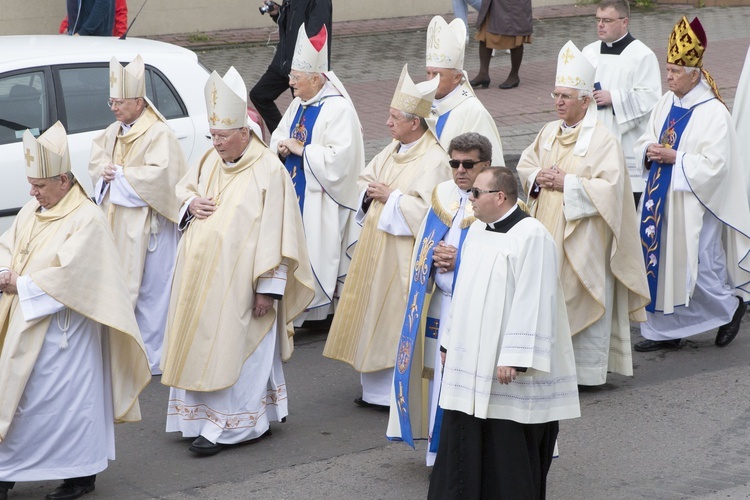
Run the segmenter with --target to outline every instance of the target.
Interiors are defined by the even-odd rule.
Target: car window
[[[71,67],[59,69],[59,80],[67,124],[66,128],[69,134],[105,128],[114,121],[113,114],[107,104],[109,97],[109,66],[88,66],[86,67]]]
[[[0,77],[0,144],[4,144],[21,141],[23,132],[28,128],[37,136],[49,126],[46,86],[43,71],[33,71]]]
[[[150,78],[145,79],[147,84],[146,89],[147,94],[158,110],[168,119],[183,117],[188,116],[184,106],[176,92],[163,75],[157,69],[149,68]]]

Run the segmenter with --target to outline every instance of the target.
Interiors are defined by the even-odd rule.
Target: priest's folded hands
[[[553,165],[551,168],[541,170],[534,181],[543,188],[563,192],[564,188],[564,181],[566,172]]]
[[[500,383],[505,385],[509,384],[516,379],[517,373],[516,369],[512,367],[506,366],[497,366],[497,378]]]

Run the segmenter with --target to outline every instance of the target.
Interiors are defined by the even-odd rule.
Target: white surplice
[[[601,54],[602,41],[598,41],[587,45],[582,52],[596,69],[595,80],[600,83],[602,89],[611,92],[612,105],[597,111],[597,119],[606,126],[621,143],[625,157],[626,166],[630,175],[633,192],[642,192],[645,187],[645,182],[641,177],[641,167],[637,165],[633,150],[633,146],[645,129],[651,111],[661,95],[661,75],[658,61],[653,51],[639,40],[634,40],[619,54]]]

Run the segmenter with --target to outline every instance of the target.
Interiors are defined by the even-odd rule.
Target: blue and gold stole
[[[397,352],[396,367],[394,375],[394,385],[401,432],[401,440],[414,447],[414,442],[409,411],[409,382],[415,344],[418,340],[419,327],[422,322],[422,313],[428,311],[424,306],[427,289],[427,285],[432,266],[434,248],[448,232],[453,220],[445,220],[434,210],[434,203],[426,218],[422,240],[417,242],[418,248],[416,254],[406,310]],[[435,319],[431,319],[427,322],[424,334],[436,338],[440,323]],[[461,237],[455,263],[453,287],[460,263],[460,249],[468,230],[468,226],[461,229]],[[435,428],[439,430],[440,407],[437,410]]]
[[[450,110],[444,114],[439,116],[436,125],[436,131],[438,139],[441,137],[443,129],[448,118],[452,110]]]
[[[312,137],[312,131],[323,104],[322,99],[320,106],[306,106],[300,105],[298,109],[290,129],[290,138],[297,140],[304,146],[310,144]],[[306,179],[303,166],[303,157],[293,154],[289,154],[285,160],[285,166],[291,177],[295,189],[301,213],[303,211],[306,183]]]
[[[652,313],[656,311],[656,299],[660,262],[661,238],[664,213],[672,177],[673,165],[657,162],[652,162],[647,183],[643,195],[643,205],[641,217],[640,234],[651,300],[650,304],[646,306],[646,310]],[[693,111],[699,105],[709,102],[712,98],[686,109],[673,104],[662,128],[660,142],[662,146],[677,149],[682,135]]]

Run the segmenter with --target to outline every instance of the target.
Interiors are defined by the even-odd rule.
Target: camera
[[[259,11],[261,15],[265,14],[274,9],[275,3],[269,0],[266,0],[263,6],[259,7]]]

